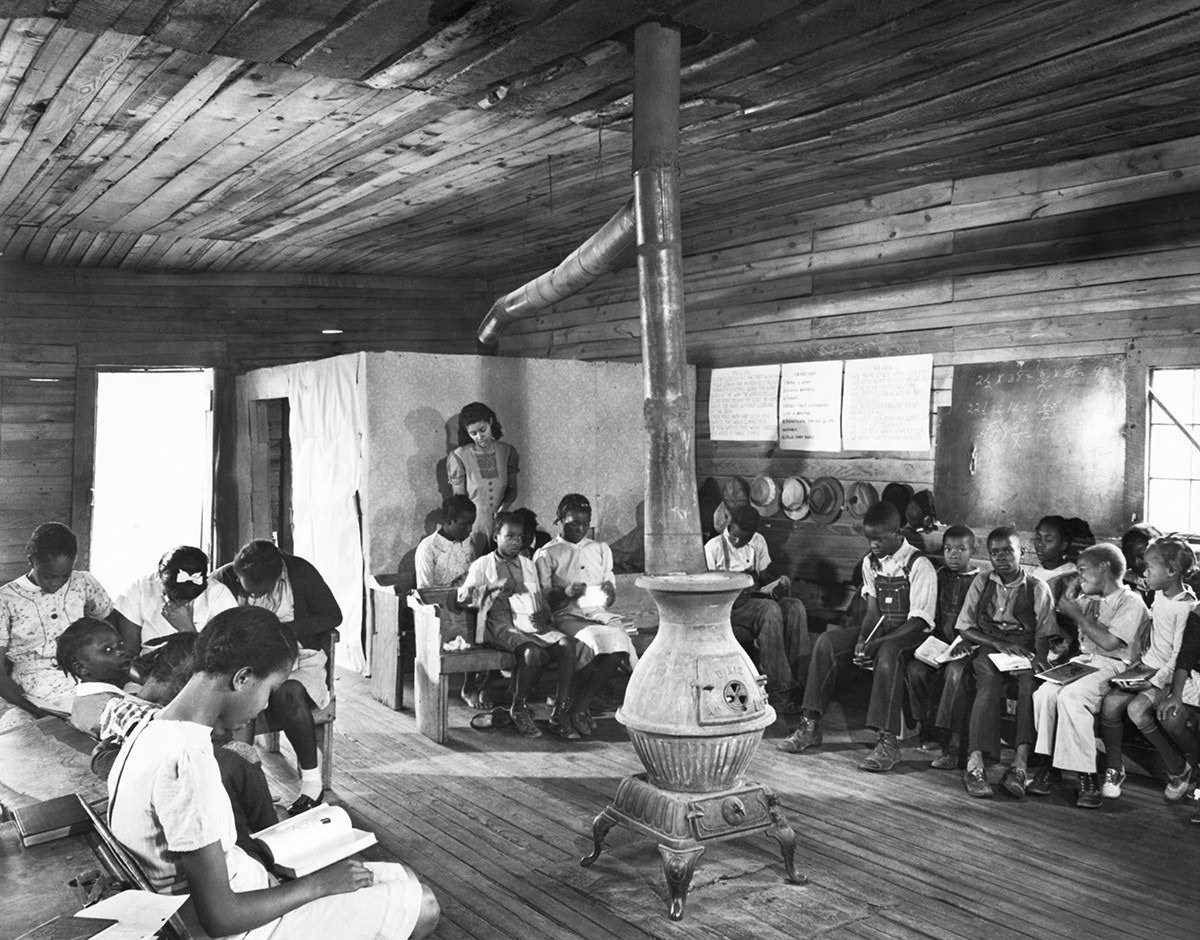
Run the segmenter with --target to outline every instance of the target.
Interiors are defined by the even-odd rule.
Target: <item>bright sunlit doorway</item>
[[[211,555],[211,498],[213,451],[211,370],[148,372],[100,372],[97,379],[95,465],[91,538],[91,571],[115,598],[138,578],[154,571],[161,553],[177,545],[196,545]]]

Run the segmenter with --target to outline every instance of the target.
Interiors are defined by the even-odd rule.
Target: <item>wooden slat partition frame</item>
[[[98,376],[96,367],[84,366],[76,369],[74,448],[72,478],[71,527],[77,538],[80,550],[76,563],[78,569],[87,570],[90,564],[90,556],[94,486]]]

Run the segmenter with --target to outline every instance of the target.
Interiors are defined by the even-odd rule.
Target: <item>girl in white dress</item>
[[[588,708],[596,693],[607,686],[619,667],[636,663],[637,655],[623,619],[609,611],[616,598],[612,554],[607,543],[595,541],[588,537],[592,513],[589,501],[581,494],[573,493],[562,497],[555,519],[561,526],[562,534],[537,551],[534,560],[542,593],[550,607],[555,627],[576,640],[580,667],[573,687],[571,718],[575,730],[583,737],[591,736],[596,726]]]
[[[196,671],[180,693],[151,720],[145,721],[126,739],[108,777],[110,826],[117,839],[138,858],[155,888],[162,893],[190,893],[201,928],[210,936],[282,940],[427,937],[435,930],[439,914],[437,902],[404,865],[345,861],[283,884],[275,883],[264,868],[236,845],[233,813],[214,757],[211,738],[214,729],[230,730],[252,720],[266,706],[268,695],[288,678],[299,651],[294,635],[269,610],[243,606],[216,615],[199,636],[194,651]]]

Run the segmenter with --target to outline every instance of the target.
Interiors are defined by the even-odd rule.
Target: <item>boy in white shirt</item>
[[[1149,613],[1141,598],[1121,582],[1125,574],[1125,560],[1120,550],[1108,543],[1087,548],[1078,559],[1079,580],[1060,599],[1057,609],[1068,616],[1078,629],[1081,654],[1074,659],[1098,670],[1065,686],[1046,681],[1034,693],[1034,714],[1037,737],[1035,753],[1053,756],[1053,767],[1078,774],[1079,784],[1076,805],[1082,808],[1097,808],[1103,803],[1096,777],[1097,751],[1094,724],[1111,679],[1140,658],[1150,620]],[[1032,795],[1047,795],[1050,790],[1049,765],[1041,766],[1026,789]]]
[[[791,584],[785,575],[773,582],[771,596],[753,596],[763,585],[771,559],[766,541],[758,531],[761,521],[759,512],[749,505],[738,508],[723,532],[705,544],[707,570],[746,573],[754,577],[756,583],[736,600],[730,617],[734,632],[741,645],[756,649],[761,668],[766,676],[769,701],[777,708],[794,707],[793,697],[803,662],[811,653],[812,645],[808,631],[806,611],[801,600],[787,596]]]

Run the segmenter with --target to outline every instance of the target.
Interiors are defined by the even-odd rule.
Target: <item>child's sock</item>
[[[319,766],[318,767],[309,769],[301,768],[301,780],[300,795],[309,797],[311,799],[317,799],[322,792],[321,773]]]
[[[1123,767],[1121,752],[1123,736],[1123,729],[1122,720],[1112,721],[1106,718],[1102,718],[1101,723],[1102,740],[1105,747],[1107,768],[1120,771]]]

